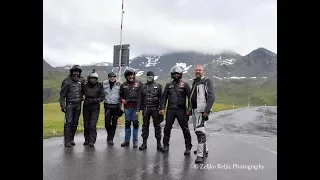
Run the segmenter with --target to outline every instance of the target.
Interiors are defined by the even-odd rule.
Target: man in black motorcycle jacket
[[[160,106],[160,102],[162,94],[162,85],[156,83],[154,79],[155,75],[153,71],[148,71],[146,75],[147,75],[147,83],[143,84],[141,91],[140,99],[138,101],[138,110],[142,109],[142,113],[143,120],[142,131],[142,135],[143,142],[142,144],[139,148],[139,150],[143,150],[147,149],[147,141],[149,134],[150,117],[152,117],[154,127],[155,131],[155,137],[157,140],[157,148],[158,150],[162,150],[163,148],[161,144],[161,128],[160,124],[163,120],[163,115],[159,114]]]
[[[190,131],[189,132],[188,122],[190,113],[187,109],[186,104],[190,105],[189,99],[190,95],[190,88],[188,83],[181,80],[183,71],[181,67],[176,66],[171,69],[171,76],[173,80],[165,86],[161,101],[160,113],[163,115],[165,113],[165,109],[167,101],[168,101],[167,107],[166,120],[164,131],[163,143],[164,147],[163,152],[167,152],[169,149],[169,143],[171,132],[172,126],[176,117],[183,132],[185,143],[185,150],[184,155],[189,155],[192,147]]]
[[[74,137],[77,130],[78,123],[81,111],[81,103],[83,100],[83,91],[82,87],[85,80],[82,76],[81,78],[82,69],[80,65],[75,65],[70,69],[70,73],[62,82],[60,93],[60,107],[62,112],[65,113],[64,134],[64,141],[65,147],[70,147],[73,145],[75,145],[74,141]]]

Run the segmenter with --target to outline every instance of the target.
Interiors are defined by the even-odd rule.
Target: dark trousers
[[[100,111],[100,104],[89,104],[91,105],[84,106],[83,109],[84,128],[84,133],[85,141],[95,143],[96,141],[97,133],[96,126],[97,124]]]
[[[65,123],[64,126],[64,139],[65,143],[71,143],[72,139],[73,140],[78,127],[79,119],[81,111],[81,103],[66,103]]]
[[[166,122],[164,130],[164,134],[163,141],[164,146],[169,146],[170,137],[171,133],[172,125],[173,125],[176,118],[177,118],[179,124],[181,129],[182,129],[185,141],[185,148],[187,149],[191,149],[192,147],[191,141],[191,137],[188,125],[188,117],[186,114],[186,110],[180,109],[167,109],[166,118]]]
[[[119,117],[120,105],[109,105],[105,103],[104,105],[105,113],[105,128],[107,132],[108,136],[107,135],[107,140],[113,140],[114,138],[117,126],[117,121]]]
[[[146,141],[147,140],[149,135],[150,117],[152,117],[153,123],[155,130],[155,137],[160,143],[161,137],[161,127],[160,125],[161,121],[159,117],[159,108],[157,107],[145,107],[143,111],[143,120],[142,131],[142,135],[141,135],[144,141]]]

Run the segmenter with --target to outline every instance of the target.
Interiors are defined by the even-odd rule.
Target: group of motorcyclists
[[[208,153],[205,131],[205,123],[215,100],[214,89],[212,80],[204,75],[204,67],[200,65],[195,66],[195,77],[191,89],[188,83],[182,80],[183,69],[178,66],[173,67],[170,72],[172,80],[163,88],[161,84],[155,82],[155,73],[151,71],[147,71],[147,83],[143,83],[135,78],[135,70],[131,68],[127,68],[124,73],[126,81],[122,83],[116,81],[116,75],[113,71],[108,74],[108,79],[101,82],[98,81],[98,75],[94,70],[90,72],[86,80],[81,76],[82,68],[78,65],[74,65],[70,70],[70,75],[62,81],[60,96],[60,103],[61,111],[65,113],[64,136],[64,141],[65,147],[71,147],[75,145],[74,138],[82,108],[83,106],[84,133],[85,143],[83,144],[93,148],[96,141],[97,133],[96,127],[100,111],[100,103],[104,100],[105,118],[105,126],[107,133],[107,142],[110,146],[114,144],[113,140],[116,132],[118,118],[124,114],[125,118],[125,134],[124,141],[121,145],[122,147],[130,145],[131,133],[133,148],[138,148],[139,117],[141,113],[143,122],[141,134],[143,141],[138,150],[146,150],[149,133],[150,117],[152,117],[157,143],[157,149],[162,152],[168,152],[171,130],[176,118],[183,132],[185,143],[185,148],[184,155],[189,155],[192,147],[191,138],[188,124],[189,116],[192,116],[193,126],[197,136],[198,144],[197,150],[193,152],[197,154],[196,163],[202,163],[205,157]],[[161,123],[163,122],[165,113],[166,114],[162,145],[161,142]],[[123,104],[123,112],[121,108]],[[82,101],[84,102],[81,108]]]

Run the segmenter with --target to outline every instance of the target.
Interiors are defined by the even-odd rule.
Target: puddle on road
[[[276,107],[258,107],[260,108],[248,109],[243,109],[237,111],[225,113],[218,114],[215,118],[210,121],[207,121],[207,127],[206,131],[209,133],[233,133],[240,134],[255,135],[267,137],[277,135],[277,116]]]

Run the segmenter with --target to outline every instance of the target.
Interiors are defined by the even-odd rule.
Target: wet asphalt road
[[[268,180],[277,179],[277,147],[276,126],[277,114],[276,107],[258,107],[229,110],[212,114],[207,124],[207,138],[209,150],[209,154],[203,165],[196,165],[194,161],[196,157],[193,153],[189,156],[184,156],[184,141],[182,132],[179,127],[172,128],[169,153],[163,154],[156,150],[156,143],[152,124],[150,128],[148,143],[148,149],[144,151],[132,148],[132,144],[128,147],[119,147],[124,138],[124,130],[122,127],[118,128],[114,141],[116,145],[112,146],[105,144],[106,134],[104,130],[98,131],[98,138],[94,148],[86,147],[82,145],[84,139],[83,133],[79,134],[75,137],[76,146],[72,148],[64,148],[62,137],[49,139],[44,140],[43,153],[43,171],[45,180],[87,180],[140,179],[149,179],[156,180],[165,179],[169,180],[174,179],[188,179],[193,180],[198,179],[251,180]],[[192,151],[196,149],[197,142],[195,134],[190,123],[189,127],[191,132],[193,146]],[[140,127],[139,138],[139,147],[142,141]]]

